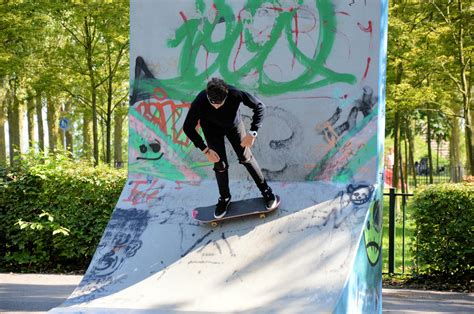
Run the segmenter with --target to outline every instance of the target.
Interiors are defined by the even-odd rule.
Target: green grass
[[[400,204],[399,209],[396,213],[396,227],[395,250],[395,273],[411,273],[414,266],[414,255],[412,250],[415,245],[413,237],[415,233],[415,225],[411,218],[411,211],[408,203],[406,207],[405,218],[405,248],[404,269],[403,266],[403,214],[401,203],[401,197],[397,197]],[[382,271],[384,273],[388,273],[388,257],[389,239],[388,235],[389,231],[389,197],[384,195],[383,220],[383,233],[382,254],[383,258]]]

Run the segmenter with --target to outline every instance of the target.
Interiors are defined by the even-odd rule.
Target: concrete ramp
[[[381,219],[383,131],[387,1],[331,1],[327,0],[261,1],[202,0],[190,1],[171,1],[131,0],[131,81],[129,123],[129,174],[127,182],[83,281],[65,303],[51,312],[137,312],[158,313],[191,312],[304,313],[335,312],[367,313],[381,312]],[[192,209],[216,203],[218,193],[212,167],[183,134],[182,125],[191,101],[212,76],[221,77],[229,83],[252,93],[266,104],[265,118],[253,151],[273,189],[282,199],[281,208],[264,219],[249,217],[225,222],[216,227],[197,223],[192,217]],[[256,197],[259,193],[243,167],[239,165],[229,144],[227,148],[230,165],[231,191],[234,200]],[[242,107],[245,124],[249,125],[251,112]]]

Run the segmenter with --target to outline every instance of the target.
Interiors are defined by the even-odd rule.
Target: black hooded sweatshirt
[[[201,91],[193,101],[186,117],[183,128],[185,133],[195,146],[202,150],[206,149],[207,147],[202,138],[196,130],[198,122],[203,130],[211,132],[216,131],[224,132],[239,125],[242,120],[239,108],[242,103],[253,110],[253,115],[250,130],[257,131],[261,125],[263,120],[265,106],[260,100],[248,93],[240,90],[232,86],[228,86],[228,94],[224,104],[217,109],[212,106],[209,101],[205,90]]]

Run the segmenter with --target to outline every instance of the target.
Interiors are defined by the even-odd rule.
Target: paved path
[[[449,292],[427,291],[419,290],[397,289],[383,289],[383,294],[382,298],[383,302],[383,313],[474,313],[474,293],[469,294]]]
[[[50,309],[62,303],[69,295],[80,281],[83,276],[53,275],[21,274],[10,274],[0,273],[0,313],[44,313]],[[383,289],[383,313],[474,313],[474,293],[464,294],[458,293],[395,289]]]
[[[60,304],[67,298],[81,280],[82,276],[54,275],[20,274],[8,274],[2,273],[0,276],[0,313],[43,313]]]

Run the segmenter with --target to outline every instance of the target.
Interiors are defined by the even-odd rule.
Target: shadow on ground
[[[23,311],[27,312],[38,311],[47,311],[61,304],[71,293],[76,287],[76,285],[55,285],[21,284],[0,284],[0,313],[7,311]]]

